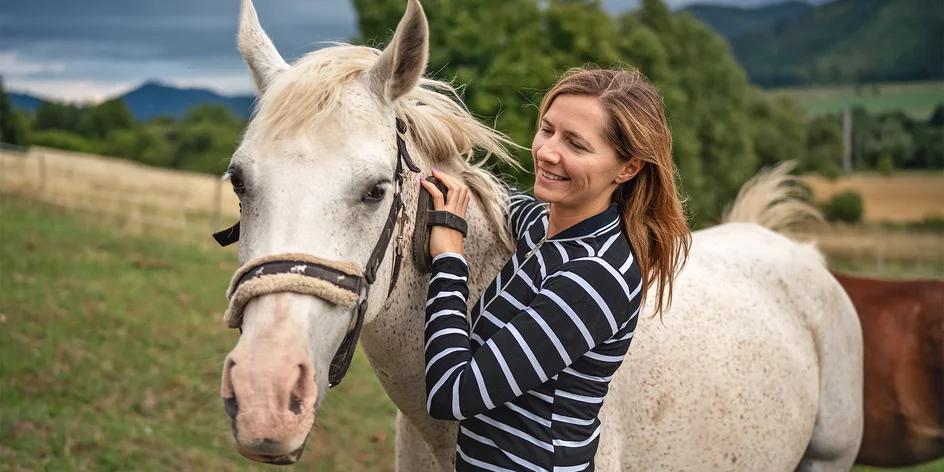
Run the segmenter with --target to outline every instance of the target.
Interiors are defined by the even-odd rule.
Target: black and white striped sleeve
[[[466,309],[468,267],[465,260],[459,254],[443,254],[434,259],[426,309],[425,345],[427,407],[429,414],[436,419],[459,420],[474,416],[503,404],[541,385],[599,344],[612,337],[633,319],[629,312],[630,301],[638,296],[641,285],[627,282],[618,271],[599,258],[586,258],[570,261],[548,277],[534,300],[526,307],[505,291],[499,295],[518,307],[518,313],[473,354],[470,350],[469,330]]]
[[[515,241],[519,239],[528,225],[540,215],[544,205],[533,196],[519,190],[506,184],[504,184],[509,196],[509,205],[507,219],[507,223]]]

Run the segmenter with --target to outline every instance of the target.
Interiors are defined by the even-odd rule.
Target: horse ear
[[[419,0],[408,0],[407,8],[390,43],[384,50],[368,73],[371,88],[380,96],[389,103],[410,92],[418,84],[426,69],[428,59],[429,35],[427,20]]]
[[[262,92],[275,75],[283,70],[288,69],[289,65],[283,60],[270,39],[263,30],[259,22],[257,14],[251,0],[242,0],[240,21],[237,42],[238,48],[250,70],[252,74],[258,91]]]

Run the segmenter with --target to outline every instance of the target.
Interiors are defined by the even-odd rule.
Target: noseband
[[[396,227],[401,226],[396,239],[394,264],[388,297],[396,285],[403,256],[403,208],[402,191],[405,173],[403,165],[416,174],[421,170],[413,161],[408,152],[403,135],[406,131],[406,124],[398,117],[396,121],[397,164],[395,174],[395,190],[391,207],[379,239],[362,271],[357,263],[345,261],[329,261],[305,254],[280,254],[267,256],[247,262],[235,273],[227,294],[230,305],[224,318],[230,327],[241,329],[243,309],[250,299],[265,294],[290,291],[316,296],[339,306],[353,306],[352,318],[346,334],[330,365],[329,374],[329,388],[338,385],[346,374],[354,354],[368,304],[367,300],[370,288],[376,279],[377,271],[384,257]],[[233,226],[213,234],[214,239],[222,246],[227,246],[239,241],[239,221]]]

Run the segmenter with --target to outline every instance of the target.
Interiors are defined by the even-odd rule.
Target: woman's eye
[[[367,203],[374,203],[378,202],[382,200],[385,194],[385,187],[379,184],[373,187],[361,200]]]
[[[573,141],[570,141],[570,144],[574,149],[579,150],[581,151],[585,149],[584,147],[577,143]]]
[[[548,128],[541,128],[540,131],[545,134],[547,135],[552,134],[551,130]]]

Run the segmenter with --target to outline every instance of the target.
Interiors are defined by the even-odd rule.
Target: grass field
[[[236,453],[219,396],[219,381],[223,357],[234,346],[239,333],[226,328],[221,321],[226,286],[236,266],[232,251],[224,249],[206,250],[142,236],[128,236],[98,225],[94,216],[77,216],[3,195],[0,205],[0,276],[3,280],[0,307],[0,467],[3,471],[68,470],[108,471],[127,470],[156,471],[285,470],[251,464]],[[395,408],[387,399],[359,350],[348,376],[327,398],[298,470],[393,471]]]
[[[784,88],[771,90],[774,92],[787,92],[795,96],[811,114],[816,115],[841,112],[845,106],[861,105],[872,113],[895,111],[901,110],[913,118],[925,120],[929,118],[934,108],[939,104],[944,104],[944,82],[934,81],[930,82],[870,84],[859,87],[857,92],[856,86],[831,86]]]
[[[94,216],[74,214],[16,197],[0,197],[0,283],[0,468],[5,471],[62,470],[143,470],[149,471],[286,470],[249,463],[235,452],[218,393],[221,362],[238,337],[237,331],[226,329],[220,320],[225,290],[236,263],[231,249],[207,249],[143,235],[130,236],[103,224]],[[320,471],[392,471],[393,465],[395,409],[383,393],[360,350],[344,382],[328,394],[302,461],[290,469]],[[838,268],[858,273],[874,273],[869,262],[844,261]],[[944,471],[944,461],[924,467],[906,470],[925,472]],[[912,263],[888,263],[897,274],[908,274]],[[931,268],[929,274],[944,279],[944,268]]]

